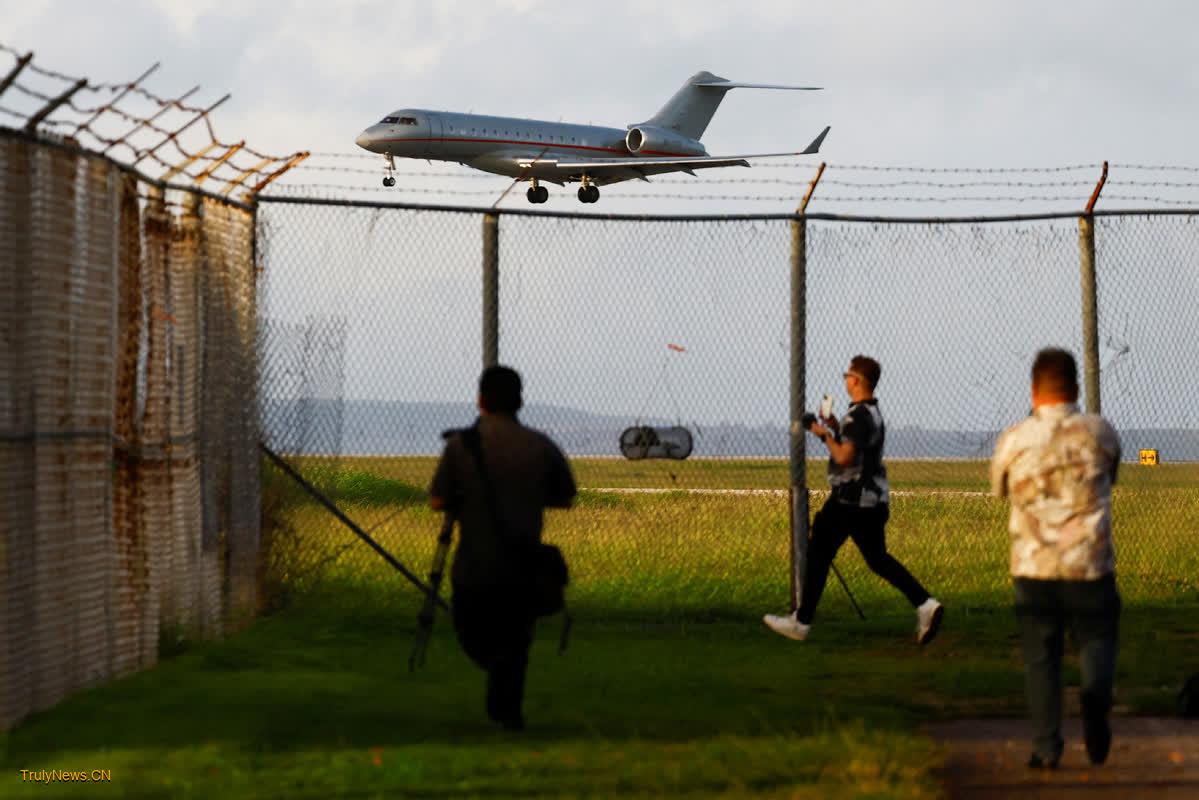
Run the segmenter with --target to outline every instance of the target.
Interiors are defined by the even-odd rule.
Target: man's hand
[[[824,424],[818,423],[813,424],[809,431],[823,441],[835,463],[842,466],[849,466],[853,461],[856,450],[854,443],[849,440],[837,440],[835,431],[825,425],[836,427],[836,419],[824,420]]]

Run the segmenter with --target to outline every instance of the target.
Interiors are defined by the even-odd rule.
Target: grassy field
[[[687,462],[667,465],[595,459],[573,463],[584,490],[575,509],[550,513],[546,536],[562,545],[573,566],[569,602],[576,619],[567,653],[557,654],[558,619],[541,623],[531,662],[525,733],[508,734],[487,723],[482,710],[483,675],[461,655],[444,616],[438,620],[424,670],[406,670],[420,595],[352,534],[269,469],[265,471],[266,515],[280,557],[273,565],[279,609],[223,643],[174,642],[157,668],[74,696],[0,738],[0,797],[253,798],[479,797],[932,798],[943,796],[935,770],[942,755],[920,729],[928,722],[963,716],[1023,716],[1022,676],[1006,570],[1005,505],[986,497],[984,462],[898,462],[890,467],[896,493],[889,538],[895,552],[949,607],[940,637],[926,649],[913,645],[914,616],[900,596],[866,570],[851,546],[837,560],[867,619],[860,619],[833,579],[808,642],[779,639],[761,624],[761,613],[788,607],[788,515],[786,493],[701,493],[696,489],[785,489],[787,465],[765,461]],[[1199,472],[1194,467],[1127,467],[1115,502],[1120,584],[1126,600],[1117,683],[1118,705],[1124,713],[1170,713],[1181,681],[1198,658],[1195,530],[1199,529]],[[424,495],[433,459],[344,459],[306,463],[306,473],[329,492],[359,525],[423,577],[440,522]],[[105,771],[111,780],[81,785],[44,779],[50,770]],[[605,488],[665,488],[656,494],[600,491]]]
[[[596,617],[672,620],[737,619],[789,603],[790,526],[787,464],[780,460],[633,462],[617,459],[576,459],[571,462],[582,490],[574,510],[548,512],[546,537],[563,547],[574,569],[572,600]],[[888,466],[894,493],[887,541],[892,552],[941,599],[963,608],[1006,608],[1009,594],[1007,504],[990,497],[986,461],[898,461]],[[1199,464],[1147,466],[1124,464],[1113,499],[1119,582],[1127,600],[1161,605],[1199,592],[1199,551],[1190,532],[1199,530]],[[430,457],[315,459],[301,462],[314,481],[349,510],[352,518],[414,572],[426,573],[441,518],[428,509],[425,491],[436,460]],[[385,580],[392,569],[295,487],[283,485],[279,517],[292,543],[285,568],[289,581]],[[853,546],[844,548],[836,564],[859,602],[881,611],[895,608],[895,591],[871,575]],[[823,502],[824,465],[813,461],[808,470],[813,510]],[[853,611],[843,591],[833,586],[826,603],[831,612]]]
[[[621,458],[571,458],[571,465],[580,487],[767,489],[786,489],[790,480],[789,463],[783,459],[706,459],[629,461]],[[934,490],[989,491],[988,460],[887,460],[890,483],[897,490]],[[363,473],[400,482],[423,490],[429,484],[437,459],[433,456],[342,457],[303,457],[292,459],[293,463],[308,470],[335,469],[345,474]],[[1199,492],[1199,461],[1146,466],[1135,463],[1122,463],[1118,483],[1121,489],[1187,489]],[[806,465],[809,487],[816,490],[826,488],[824,459],[809,459]]]

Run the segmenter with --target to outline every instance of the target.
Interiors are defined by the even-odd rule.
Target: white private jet
[[[530,203],[545,203],[549,195],[541,181],[562,185],[579,182],[578,199],[587,204],[599,200],[599,186],[632,179],[648,180],[651,175],[716,167],[749,166],[747,159],[816,154],[829,130],[828,126],[802,151],[711,158],[699,140],[727,91],[734,88],[813,90],[821,88],[733,82],[704,71],[692,76],[651,119],[624,129],[414,109],[396,110],[362,132],[355,141],[361,148],[386,156],[384,186],[394,186],[394,157],[448,161],[532,183],[526,192]]]

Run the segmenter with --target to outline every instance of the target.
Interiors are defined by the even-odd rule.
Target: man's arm
[[[545,505],[552,508],[571,508],[577,489],[568,461],[560,449],[547,437],[550,455],[550,465],[548,473],[548,487],[546,492]]]
[[[829,451],[830,456],[838,466],[847,466],[853,463],[856,452],[856,447],[852,439],[847,436],[837,439],[832,429],[837,424],[835,420],[827,420],[814,423],[809,430],[824,442]]]
[[[845,438],[838,441],[829,430],[824,429],[823,435],[818,434],[827,447],[831,457],[838,466],[847,466],[853,463],[856,452],[856,448],[852,440]]]
[[[1112,461],[1110,473],[1110,481],[1113,486],[1116,483],[1120,461],[1122,456],[1122,449],[1118,434],[1114,428],[1110,424],[1105,422],[1109,451],[1111,454]]]
[[[1007,474],[1009,462],[1009,457],[1007,453],[1007,444],[1008,438],[1006,432],[999,437],[990,466],[991,495],[1002,499],[1008,497]]]
[[[429,490],[429,502],[432,509],[436,511],[446,511],[449,499],[454,497],[456,491],[454,470],[452,466],[454,439],[449,439],[447,442],[434,473]]]

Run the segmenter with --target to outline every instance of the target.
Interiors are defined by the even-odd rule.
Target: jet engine
[[[629,129],[625,139],[626,147],[631,154],[669,156],[708,156],[707,151],[699,141],[659,127],[648,125],[638,125]]]

